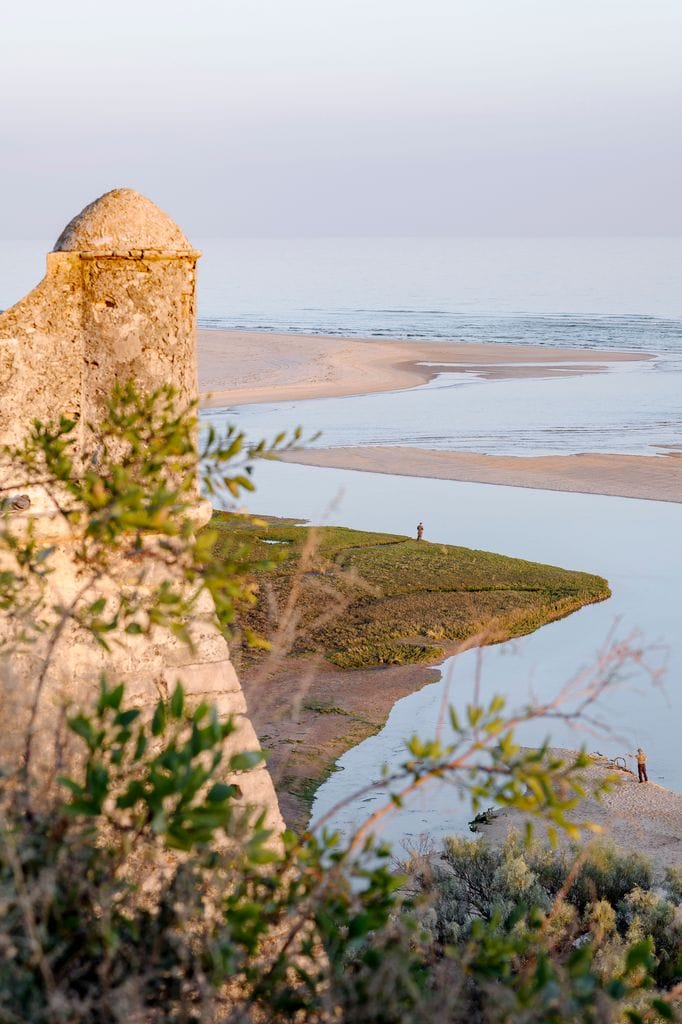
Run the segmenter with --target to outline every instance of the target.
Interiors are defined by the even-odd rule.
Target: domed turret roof
[[[107,254],[120,254],[141,250],[150,252],[186,254],[194,253],[193,248],[175,222],[148,199],[133,189],[113,189],[85,207],[65,228],[55,244],[54,251],[72,251]]]

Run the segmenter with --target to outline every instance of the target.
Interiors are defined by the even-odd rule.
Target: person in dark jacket
[[[421,541],[423,537],[424,527],[423,522],[419,522],[418,526],[417,527],[417,541]]]

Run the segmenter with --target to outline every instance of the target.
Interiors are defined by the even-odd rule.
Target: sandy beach
[[[311,335],[244,332],[201,329],[198,334],[199,386],[202,406],[211,407],[375,393],[413,387],[427,382],[444,370],[475,373],[490,379],[553,376],[605,371],[607,361],[602,353],[585,349],[565,349],[521,345],[384,341]],[[652,359],[648,354],[609,352],[608,362]]]
[[[602,833],[594,837],[596,842],[612,842],[623,851],[638,853],[650,859],[656,875],[660,878],[668,866],[679,866],[682,852],[682,795],[653,782],[639,784],[635,774],[617,772],[613,789],[598,800],[588,796],[569,816],[575,822],[593,822],[601,827]],[[502,811],[497,818],[479,829],[492,844],[501,844],[511,828],[515,828],[521,834],[526,818],[517,811]],[[586,769],[585,778],[589,788],[603,779],[605,769],[596,764]],[[535,829],[539,837],[543,837],[543,828],[535,822]]]
[[[281,457],[287,461],[311,465],[369,472],[576,492],[676,502],[682,502],[682,453],[673,450],[662,456],[640,456],[592,454],[528,457],[496,456],[465,452],[445,452],[402,447],[382,447],[317,449],[288,453]]]

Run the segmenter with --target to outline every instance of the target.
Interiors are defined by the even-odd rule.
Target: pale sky
[[[119,0],[107,5],[90,0],[6,0],[0,19],[0,239],[56,237],[66,221],[92,198],[115,186],[136,187],[169,211],[190,236],[597,234],[682,234],[682,0]]]

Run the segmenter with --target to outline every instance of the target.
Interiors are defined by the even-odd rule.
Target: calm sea
[[[199,315],[202,325],[255,330],[305,332],[373,337],[445,339],[673,352],[682,352],[682,237],[662,238],[490,238],[192,239],[203,251],[199,280]],[[29,290],[42,276],[48,241],[0,242],[0,309],[9,306]]]

